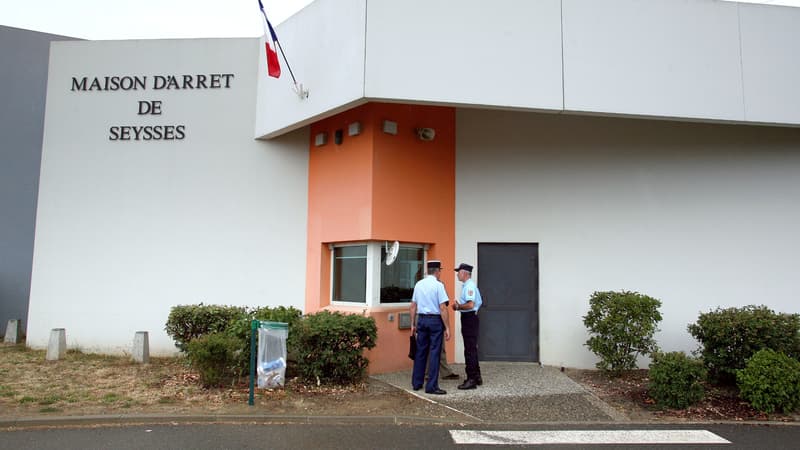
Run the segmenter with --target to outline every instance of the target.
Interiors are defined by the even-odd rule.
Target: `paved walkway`
[[[447,391],[447,395],[426,395],[423,390],[413,391],[411,387],[411,370],[379,375],[373,377],[412,394],[458,411],[475,420],[491,422],[517,423],[522,422],[594,422],[627,421],[626,418],[554,367],[543,367],[536,363],[481,362],[483,385],[474,390],[458,390],[457,385],[463,382],[464,364],[451,364],[452,369],[463,377],[459,380],[440,380],[440,387]]]

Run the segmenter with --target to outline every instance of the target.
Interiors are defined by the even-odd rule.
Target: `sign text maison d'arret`
[[[82,77],[72,77],[71,92],[116,91],[161,91],[178,90],[229,89],[235,74],[227,73],[213,73],[211,74],[153,75]],[[116,125],[109,127],[109,140],[116,141],[183,140],[186,136],[186,125]],[[138,100],[137,105],[137,115],[142,116],[149,115],[158,116],[162,114],[163,102],[159,100]]]

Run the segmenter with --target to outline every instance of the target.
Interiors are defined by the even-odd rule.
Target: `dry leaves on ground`
[[[767,415],[754,409],[746,402],[739,398],[735,387],[722,387],[707,385],[705,398],[697,404],[686,409],[680,410],[659,407],[649,393],[648,370],[636,370],[624,372],[620,377],[611,377],[600,371],[594,370],[581,370],[569,369],[566,374],[583,385],[601,399],[625,413],[630,419],[650,421],[661,420],[694,421],[798,421],[797,415],[777,414]]]
[[[233,386],[207,389],[201,386],[198,375],[181,357],[151,358],[149,364],[144,365],[133,362],[129,357],[87,354],[71,349],[63,360],[45,361],[45,351],[27,349],[23,346],[0,343],[0,417],[26,417],[48,415],[157,414],[223,414],[324,415],[344,416],[361,415],[386,415],[448,418],[455,413],[447,409],[422,400],[374,380],[351,386],[319,386],[302,384],[296,379],[288,380],[285,388],[270,390],[256,389],[254,406],[248,406],[249,385],[247,376]]]
[[[152,358],[148,365],[133,363],[129,357],[88,354],[70,350],[62,361],[45,361],[45,351],[29,350],[25,346],[0,343],[0,418],[51,415],[150,414],[246,414],[358,416],[368,415],[434,417],[446,419],[461,416],[448,409],[422,400],[373,379],[354,386],[322,386],[302,384],[298,379],[289,379],[284,389],[257,390],[253,407],[248,406],[249,387],[247,377],[231,387],[207,389],[200,386],[198,374],[188,366],[184,358]],[[702,402],[684,410],[661,409],[648,394],[648,370],[630,371],[617,378],[610,378],[600,371],[566,369],[569,376],[634,421],[744,421],[765,420],[800,421],[797,415],[766,415],[756,411],[736,396],[735,390],[709,386]]]

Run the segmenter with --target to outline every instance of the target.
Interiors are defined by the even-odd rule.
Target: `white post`
[[[51,330],[46,356],[46,360],[58,360],[64,358],[66,354],[66,345],[65,328],[55,328]]]
[[[135,334],[132,355],[133,360],[137,362],[145,364],[149,363],[149,340],[147,331],[137,331]]]
[[[20,331],[20,319],[10,319],[8,322],[5,334],[4,341],[6,343],[16,344],[19,343],[21,334]]]

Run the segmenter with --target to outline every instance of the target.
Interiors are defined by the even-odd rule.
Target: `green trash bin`
[[[250,382],[249,405],[254,405],[254,390],[256,382],[259,388],[273,388],[285,386],[285,378],[287,351],[286,344],[288,336],[288,323],[253,320],[251,324],[251,341]]]
[[[257,379],[257,384],[259,388],[271,388],[282,387],[285,383],[286,362],[287,354],[286,342],[288,337],[288,324],[279,322],[261,322],[258,332]]]

